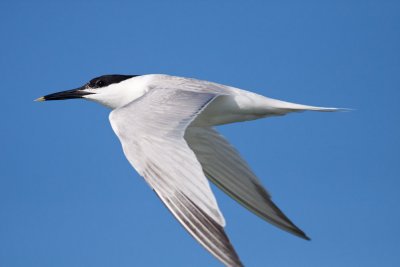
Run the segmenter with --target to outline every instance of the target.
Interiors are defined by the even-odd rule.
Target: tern
[[[288,232],[307,240],[308,236],[292,222],[288,218],[271,200],[271,196],[235,148],[220,134],[215,130],[214,126],[304,111],[337,111],[341,109],[302,105],[265,97],[255,93],[216,83],[195,79],[158,74],[146,75],[104,75],[93,79],[79,88],[51,94],[36,99],[36,101],[61,100],[81,98],[97,102],[111,109],[109,117],[112,128],[121,142],[124,154],[132,166],[145,180],[173,215],[198,242],[226,266],[243,266],[224,230],[225,221],[209,184],[208,179],[242,205],[263,219]]]

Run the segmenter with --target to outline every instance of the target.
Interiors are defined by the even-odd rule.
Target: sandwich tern
[[[51,94],[35,99],[39,101],[58,100],[81,98],[94,101],[112,109],[109,118],[112,128],[120,140],[125,156],[133,167],[145,180],[175,217],[195,239],[226,266],[243,266],[229,239],[224,231],[225,221],[212,192],[207,178],[236,201],[263,219],[284,230],[309,241],[306,234],[290,221],[272,201],[271,196],[247,164],[232,145],[214,129],[214,126],[304,111],[336,111],[340,109],[311,106],[291,103],[265,97],[258,94],[232,87],[201,80],[158,74],[148,75],[105,75],[93,79],[79,88]]]

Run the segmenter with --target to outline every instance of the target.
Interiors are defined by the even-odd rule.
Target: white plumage
[[[156,193],[172,213],[194,238],[223,263],[228,266],[243,266],[239,258],[224,231],[225,221],[209,185],[207,178],[245,207],[267,221],[289,232],[306,239],[309,238],[286,217],[272,201],[270,195],[264,188],[262,184],[236,150],[215,130],[213,126],[308,110],[317,111],[335,111],[339,109],[301,105],[268,98],[251,92],[215,83],[193,79],[157,74],[134,76],[111,75],[99,77],[80,88],[46,96],[37,100],[53,100],[75,98],[84,98],[98,102],[112,109],[109,117],[113,129],[120,140],[125,154],[131,164]]]

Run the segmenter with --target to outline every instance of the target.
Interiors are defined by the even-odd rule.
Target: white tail
[[[305,105],[288,102],[270,98],[265,97],[263,102],[264,106],[270,112],[275,115],[283,115],[292,112],[311,111],[330,112],[341,111],[345,111],[349,109],[338,108],[326,107],[321,107]]]
[[[331,112],[343,110],[345,109],[326,107],[320,107],[297,104],[274,99],[266,97],[250,92],[240,90],[236,95],[222,96],[213,101],[198,117],[195,121],[193,125],[202,126],[213,126],[237,122],[253,120],[267,117],[284,115],[288,113],[306,111],[308,110],[313,111]]]

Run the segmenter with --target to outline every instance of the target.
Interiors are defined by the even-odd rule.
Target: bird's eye
[[[105,82],[103,80],[100,80],[96,81],[95,85],[96,87],[100,87],[105,86]]]

